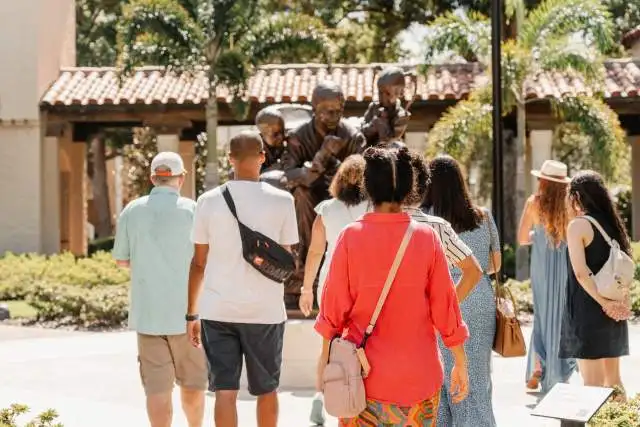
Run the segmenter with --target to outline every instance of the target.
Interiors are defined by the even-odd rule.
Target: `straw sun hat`
[[[532,170],[531,174],[539,178],[555,182],[567,184],[571,182],[571,180],[568,176],[567,165],[561,162],[553,160],[546,160],[542,165],[542,167],[538,170]]]

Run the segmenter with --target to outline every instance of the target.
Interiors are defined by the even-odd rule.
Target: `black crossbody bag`
[[[274,281],[281,283],[285,281],[291,276],[295,269],[295,261],[293,255],[281,245],[270,238],[248,227],[239,220],[233,199],[227,186],[225,185],[222,191],[223,196],[229,209],[235,218],[239,228],[241,239],[243,256],[246,261],[264,276]]]

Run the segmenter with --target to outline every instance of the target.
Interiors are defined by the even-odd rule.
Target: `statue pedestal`
[[[313,328],[315,320],[288,320],[285,329],[282,368],[280,382],[280,390],[293,389],[314,389],[316,373],[317,362],[322,346],[322,338]],[[247,385],[246,376],[246,367],[243,367],[243,374],[241,380],[241,389],[246,389]]]

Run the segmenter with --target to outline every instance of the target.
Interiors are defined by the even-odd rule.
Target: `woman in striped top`
[[[452,228],[450,223],[444,219],[436,216],[428,215],[419,208],[425,197],[429,182],[429,172],[423,156],[416,152],[411,152],[411,157],[415,180],[414,190],[405,201],[405,212],[409,213],[413,220],[429,225],[434,229],[442,244],[449,267],[457,267],[461,272],[459,280],[456,284],[456,291],[459,302],[463,301],[481,279],[482,271],[479,264],[471,250]]]

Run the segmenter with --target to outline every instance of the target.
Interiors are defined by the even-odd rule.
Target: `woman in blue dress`
[[[558,382],[566,382],[572,374],[576,365],[573,359],[560,359],[559,354],[562,320],[566,302],[567,266],[566,228],[568,223],[567,188],[570,181],[567,175],[567,168],[564,163],[548,160],[542,165],[541,169],[532,171],[533,175],[539,178],[539,187],[536,193],[527,200],[520,222],[518,235],[519,245],[532,245],[530,269],[533,296],[534,316],[533,332],[529,349],[525,381],[528,388],[533,390],[539,388],[544,395]]]
[[[469,384],[469,396],[462,402],[453,405],[449,394],[450,376],[446,374],[441,396],[439,412],[437,422],[437,427],[496,427],[492,405],[491,359],[493,342],[495,334],[495,302],[493,289],[489,277],[485,273],[477,284],[460,303],[462,315],[469,328],[470,336],[465,345],[468,362]],[[450,222],[459,237],[472,251],[484,272],[489,273],[500,268],[501,260],[499,246],[499,238],[494,221],[488,210],[476,206],[471,202],[469,193],[460,168],[456,161],[448,156],[438,156],[429,163],[431,180],[423,206],[425,213],[441,217]],[[446,372],[452,368],[454,362],[440,340],[441,352]],[[451,272],[454,283],[460,279],[461,271],[456,267],[452,267]]]

